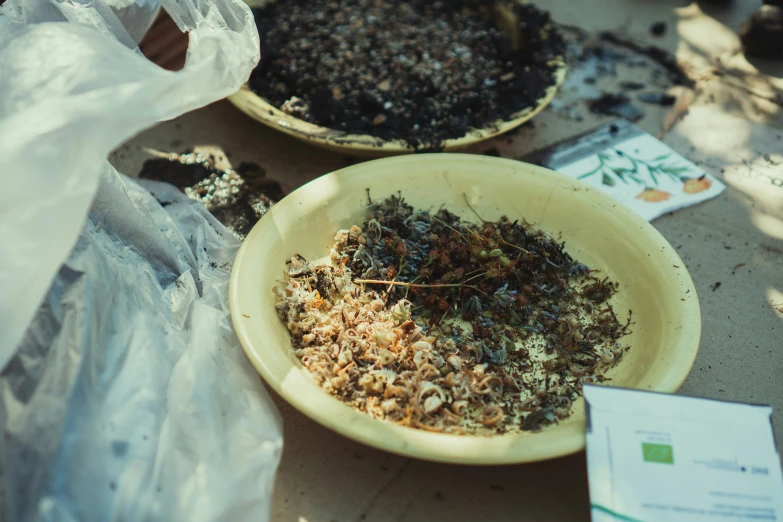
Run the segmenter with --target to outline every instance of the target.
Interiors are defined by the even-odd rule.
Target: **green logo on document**
[[[674,464],[673,449],[671,445],[650,443],[642,443],[643,456],[644,462],[650,462],[668,464]]]

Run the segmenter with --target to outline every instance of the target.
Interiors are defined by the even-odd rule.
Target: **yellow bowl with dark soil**
[[[386,140],[367,134],[349,134],[339,130],[316,125],[280,110],[253,91],[246,83],[239,91],[228,97],[229,101],[241,111],[261,123],[316,146],[344,154],[367,157],[376,157],[416,152],[414,148],[408,143],[402,140]],[[530,120],[540,112],[551,102],[564,80],[566,73],[566,64],[562,58],[557,58],[551,63],[554,67],[553,81],[536,103],[502,120],[492,122],[479,129],[471,129],[463,136],[442,141],[442,151],[455,151],[510,131]],[[498,1],[494,13],[498,26],[509,32],[516,31],[519,24],[512,10],[508,8],[507,0]],[[267,0],[247,1],[253,7],[260,7],[270,2]],[[510,0],[521,4],[526,3],[522,0]]]

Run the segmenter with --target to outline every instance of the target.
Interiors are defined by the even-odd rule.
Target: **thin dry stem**
[[[363,284],[379,284],[396,286],[411,287],[433,288],[446,287],[451,287],[470,288],[482,293],[482,294],[486,295],[486,293],[482,291],[477,287],[473,285],[459,284],[460,283],[454,284],[421,284],[392,281],[365,279],[356,279],[352,282]]]

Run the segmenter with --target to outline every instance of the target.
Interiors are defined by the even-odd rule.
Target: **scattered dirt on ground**
[[[212,214],[241,240],[245,238],[257,221],[284,195],[280,184],[276,181],[266,178],[264,169],[255,163],[242,163],[235,169],[218,170],[215,166],[214,158],[203,156],[197,153],[186,153],[168,158],[156,158],[148,160],[144,163],[139,174],[140,178],[166,182],[179,187],[190,198],[203,203]]]

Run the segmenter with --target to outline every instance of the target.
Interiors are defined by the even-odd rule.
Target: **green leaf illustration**
[[[603,168],[603,163],[600,163],[597,167],[590,171],[586,173],[579,175],[577,179],[582,179],[590,176],[594,174]]]
[[[681,173],[690,171],[691,169],[687,167],[668,167],[664,169],[661,169],[665,171],[665,172],[671,175],[681,174]]]
[[[609,149],[616,153],[600,152],[595,155],[599,163],[594,169],[577,176],[577,179],[583,179],[601,173],[601,184],[611,187],[616,185],[616,178],[625,184],[629,184],[629,179],[636,184],[659,187],[659,176],[667,176],[681,183],[684,175],[693,171],[689,166],[677,166],[677,160],[666,162],[671,158],[672,153],[662,154],[648,161],[633,156],[625,152],[621,152],[616,149]],[[645,168],[649,175],[645,175]],[[619,163],[624,166],[617,165]]]

